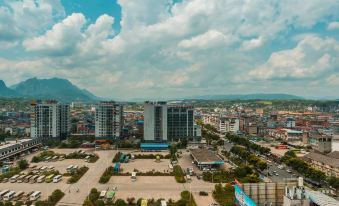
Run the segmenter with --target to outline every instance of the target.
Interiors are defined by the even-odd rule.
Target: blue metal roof
[[[141,143],[140,146],[142,148],[168,148],[169,146],[168,144],[164,143]]]

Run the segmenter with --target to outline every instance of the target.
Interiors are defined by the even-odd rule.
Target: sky
[[[32,77],[43,78],[59,77],[68,79],[80,88],[85,88],[98,96],[115,99],[158,98],[184,97],[197,95],[265,93],[286,93],[309,97],[339,97],[339,0],[175,0],[16,0],[0,0],[0,78],[9,86]]]

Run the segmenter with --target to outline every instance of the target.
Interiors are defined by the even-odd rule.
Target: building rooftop
[[[320,206],[339,206],[339,201],[322,193],[318,191],[308,190],[306,190],[306,196],[313,202]]]
[[[210,150],[206,149],[192,149],[190,150],[191,154],[195,160],[199,163],[217,164],[223,164],[224,162],[221,158],[211,152]]]
[[[1,142],[0,147],[0,149],[2,149],[18,144],[30,141],[32,139],[21,139],[17,141],[14,140],[8,141],[7,140],[5,144],[5,142]]]
[[[317,153],[312,152],[304,156],[305,159],[310,159],[315,161],[324,163],[324,164],[332,166],[336,168],[339,168],[339,160],[338,162],[339,156],[338,158],[339,152],[335,151],[337,152],[333,152],[327,155],[325,155]]]

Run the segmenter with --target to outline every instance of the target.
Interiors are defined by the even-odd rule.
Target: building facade
[[[146,101],[144,104],[144,140],[146,141],[163,142],[167,141],[167,103],[165,102],[154,102]]]
[[[123,123],[123,106],[113,101],[101,101],[96,105],[95,112],[95,135],[96,139],[103,140],[113,140],[117,139],[121,136]]]
[[[165,102],[154,102],[146,101],[144,105],[144,140],[147,141],[162,142],[183,140],[181,139],[189,140],[193,139],[196,134],[198,134],[194,132],[194,107],[190,105],[172,104],[168,104]]]
[[[193,106],[189,105],[168,105],[167,112],[167,134],[168,140],[173,141],[177,141],[183,139],[189,140],[194,138],[194,110]]]
[[[219,122],[218,129],[219,132],[224,134],[230,132],[236,134],[239,130],[239,119],[235,118],[226,118],[222,117],[224,118],[220,118]]]
[[[31,138],[40,138],[45,139],[54,138],[62,140],[66,139],[70,133],[70,109],[69,105],[65,104],[61,104],[53,100],[47,101],[38,101],[32,104],[33,110],[31,116]]]

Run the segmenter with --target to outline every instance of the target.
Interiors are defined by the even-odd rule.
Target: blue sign
[[[237,185],[234,185],[235,190],[235,194],[236,202],[237,202],[239,206],[257,206],[257,205],[250,197],[246,195],[244,191]]]

